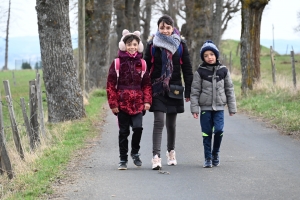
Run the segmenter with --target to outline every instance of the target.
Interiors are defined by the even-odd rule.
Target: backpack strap
[[[151,60],[152,65],[150,71],[150,75],[151,75],[154,69],[154,60],[155,50],[155,46],[154,48],[152,43],[150,46]]]
[[[147,69],[147,65],[145,60],[143,59],[141,59],[142,68],[141,77],[142,79]]]
[[[114,59],[115,69],[117,76],[117,84],[118,82],[119,77],[120,65],[120,60],[121,59],[118,58]],[[142,69],[141,73],[141,77],[142,79],[147,70],[147,65],[145,60],[143,59],[141,59]]]
[[[120,65],[120,60],[121,59],[118,58],[114,59],[115,69],[117,75],[117,79],[116,90],[118,86],[119,73]]]
[[[183,50],[183,46],[181,42],[180,45],[178,49],[180,57],[180,64],[183,64],[182,58]]]
[[[121,59],[117,58],[114,60],[116,75],[117,73],[117,78],[119,78],[119,74],[120,64],[120,60]]]

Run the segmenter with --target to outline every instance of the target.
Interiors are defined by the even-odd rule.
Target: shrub
[[[22,64],[21,68],[24,69],[32,69],[31,65],[29,64],[31,63],[26,62],[22,63]]]

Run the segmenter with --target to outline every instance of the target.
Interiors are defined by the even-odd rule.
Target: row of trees
[[[121,37],[121,33],[124,28],[131,30],[142,30],[144,43],[150,34],[150,20],[153,13],[168,14],[175,20],[175,27],[178,23],[176,18],[180,17],[185,23],[180,27],[182,35],[186,38],[191,56],[192,64],[196,70],[198,63],[198,52],[205,40],[211,39],[219,46],[221,38],[234,14],[241,9],[242,13],[241,48],[242,53],[241,62],[243,78],[242,87],[244,93],[248,89],[252,89],[254,82],[260,80],[260,64],[259,60],[260,50],[260,27],[262,14],[265,6],[268,4],[269,0],[207,0],[162,0],[156,1],[150,0],[146,1],[136,0],[106,0],[100,4],[95,0],[86,0],[86,20],[88,24],[86,27],[86,56],[87,69],[86,73],[87,79],[85,89],[89,90],[93,87],[104,87],[106,75],[108,52],[106,51],[109,40],[107,40],[107,27],[111,24],[111,20],[102,20],[112,17],[115,31],[118,36],[117,42]]]
[[[212,39],[218,44],[222,35],[234,13],[241,9],[242,13],[241,48],[241,62],[243,79],[242,84],[243,93],[252,88],[254,82],[260,79],[260,65],[259,61],[260,49],[260,26],[262,13],[265,6],[270,0],[242,0],[238,1],[230,0],[167,0],[169,1],[161,0],[157,1],[151,0],[86,0],[84,5],[85,7],[85,48],[85,52],[83,70],[78,70],[81,72],[80,77],[84,77],[85,85],[79,85],[83,82],[77,78],[76,70],[74,66],[73,51],[71,41],[69,17],[69,0],[54,0],[50,1],[42,0],[38,0],[36,6],[38,21],[38,26],[41,49],[41,55],[44,69],[43,76],[47,94],[49,121],[54,122],[82,118],[85,114],[83,103],[83,95],[82,91],[105,87],[107,71],[109,63],[109,37],[111,33],[111,22],[114,26],[115,30],[118,35],[118,42],[121,37],[121,33],[124,28],[131,30],[141,30],[143,34],[143,41],[149,36],[151,18],[154,12],[158,12],[157,7],[161,8],[160,12],[171,15],[175,20],[177,15],[181,17],[185,22],[181,28],[182,34],[186,37],[193,62],[195,67],[199,49],[206,39]]]

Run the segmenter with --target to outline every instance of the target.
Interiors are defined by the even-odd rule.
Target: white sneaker
[[[170,165],[177,165],[177,161],[175,155],[176,155],[174,150],[171,150],[169,153],[167,150],[166,154],[167,158],[167,164]]]
[[[152,159],[152,170],[158,170],[162,167],[161,162],[161,158],[158,157],[158,155],[155,155]]]

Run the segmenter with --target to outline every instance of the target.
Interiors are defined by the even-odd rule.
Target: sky
[[[274,34],[274,39],[296,40],[300,38],[300,33],[295,33],[294,29],[300,22],[297,18],[297,12],[300,12],[300,4],[296,3],[298,0],[271,0],[265,8],[263,14],[261,28],[261,39],[266,39],[273,40],[273,32]],[[36,0],[12,0],[11,26],[10,27],[10,37],[29,36],[38,36],[37,17],[35,9]],[[241,19],[241,15],[239,11],[235,16],[230,22],[227,29],[223,35],[223,39],[233,39],[240,40]],[[72,37],[76,37],[77,32],[76,29],[77,28],[75,22],[71,19],[71,28]],[[4,38],[5,23],[2,22],[0,25],[0,37]],[[7,2],[7,1],[0,0],[0,3]],[[72,19],[74,15],[71,14]],[[73,0],[74,3],[77,0]],[[274,32],[272,31],[274,26]]]

